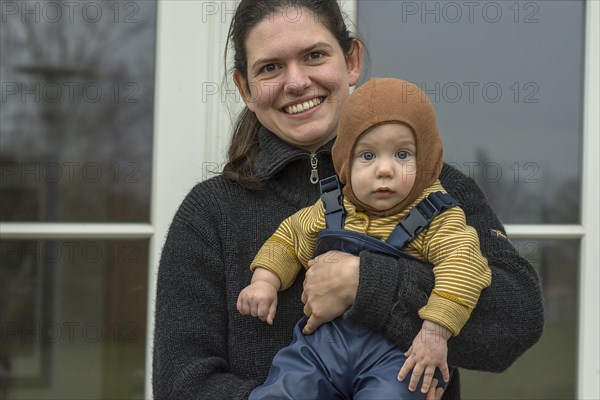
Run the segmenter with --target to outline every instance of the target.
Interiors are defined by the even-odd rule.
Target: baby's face
[[[417,170],[416,155],[416,145],[413,132],[408,126],[396,123],[390,123],[377,126],[373,128],[359,138],[353,154],[351,177],[351,183],[353,191],[358,200],[371,207],[378,210],[386,210],[393,207],[405,199],[410,192],[414,184]]]

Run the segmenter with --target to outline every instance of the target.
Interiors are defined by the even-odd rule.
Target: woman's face
[[[243,77],[238,71],[234,72],[234,80],[247,107],[255,113],[260,123],[283,140],[298,147],[313,151],[335,137],[340,110],[349,93],[349,88],[358,82],[361,71],[361,44],[356,40],[353,52],[346,56],[335,38],[313,13],[303,8],[291,12],[289,8],[272,13],[250,31],[245,43],[246,47],[248,70],[247,77]]]

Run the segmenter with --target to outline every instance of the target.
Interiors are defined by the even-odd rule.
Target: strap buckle
[[[320,185],[321,199],[324,204],[326,225],[327,229],[343,229],[345,213],[343,205],[343,196],[337,175],[336,175],[320,180]]]
[[[422,200],[414,207],[411,209],[403,220],[399,222],[388,238],[387,243],[400,249],[402,249],[412,240],[425,228],[429,225],[432,220],[440,213],[446,209],[455,206],[461,205],[449,195],[438,191],[430,194]]]
[[[418,206],[410,210],[405,219],[401,221],[398,225],[402,227],[412,238],[422,231],[429,223],[428,219],[421,213]]]

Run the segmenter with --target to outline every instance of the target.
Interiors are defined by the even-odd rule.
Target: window
[[[73,2],[1,1],[0,50],[1,101],[0,116],[0,221],[2,229],[0,268],[2,342],[0,353],[2,398],[140,398],[144,396],[145,377],[150,241],[152,230],[150,223],[152,164],[156,3],[152,1],[91,1]]]
[[[152,325],[156,269],[164,237],[176,209],[193,185],[221,169],[231,121],[223,100],[233,107],[242,103],[233,87],[222,87],[220,65],[227,29],[237,2],[111,1],[50,2],[2,0],[0,12],[0,314],[2,329],[0,352],[0,398],[151,398]],[[397,76],[424,84],[435,98],[448,160],[478,180],[503,219],[516,246],[541,273],[547,294],[548,327],[542,340],[505,374],[468,373],[464,375],[464,398],[490,397],[541,398],[552,387],[552,397],[597,398],[598,342],[598,200],[599,92],[585,89],[598,87],[599,3],[592,1],[439,2],[371,1],[343,1],[371,51],[371,75]],[[555,73],[568,97],[555,99],[543,77]],[[525,389],[521,377],[533,368],[546,374]],[[390,34],[409,27],[409,40],[396,35],[390,45],[384,44]],[[548,147],[555,149],[565,168],[551,162]],[[560,358],[563,375],[554,363],[538,363],[546,357]],[[559,340],[562,346],[557,353],[548,353]],[[551,103],[562,115],[547,112]],[[406,58],[411,47],[419,57]],[[556,201],[561,192],[569,202]],[[494,141],[494,134],[511,139]]]

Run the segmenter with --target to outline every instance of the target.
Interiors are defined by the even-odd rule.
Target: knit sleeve
[[[317,235],[325,226],[322,204],[320,200],[313,205],[300,210],[283,221],[274,233],[265,243],[258,252],[251,265],[253,271],[259,267],[269,270],[278,277],[281,283],[281,290],[285,290],[291,286],[302,267],[306,267],[308,262],[311,258],[315,248]]]
[[[200,215],[207,205],[192,206],[189,197],[181,206],[170,228],[162,253],[158,271],[153,356],[153,390],[155,399],[191,400],[206,399],[246,399],[253,388],[261,382],[255,380],[244,379],[232,372],[228,354],[228,324],[224,270],[221,247],[215,233],[210,230],[217,223]],[[204,223],[192,224],[187,221],[193,216]]]
[[[475,228],[479,237],[482,254],[486,257],[492,274],[491,285],[483,291],[475,308],[460,334],[449,341],[449,364],[464,368],[486,371],[499,372],[506,370],[517,358],[538,341],[543,331],[544,314],[539,278],[531,265],[520,256],[508,240],[492,231],[506,232],[475,182],[450,166],[445,165],[440,180],[450,195],[461,203],[469,225]],[[432,265],[409,256],[397,258],[363,251],[360,255],[359,285],[354,305],[344,314],[347,319],[369,326],[408,348],[421,327],[422,321],[417,311],[425,306],[434,286]]]

